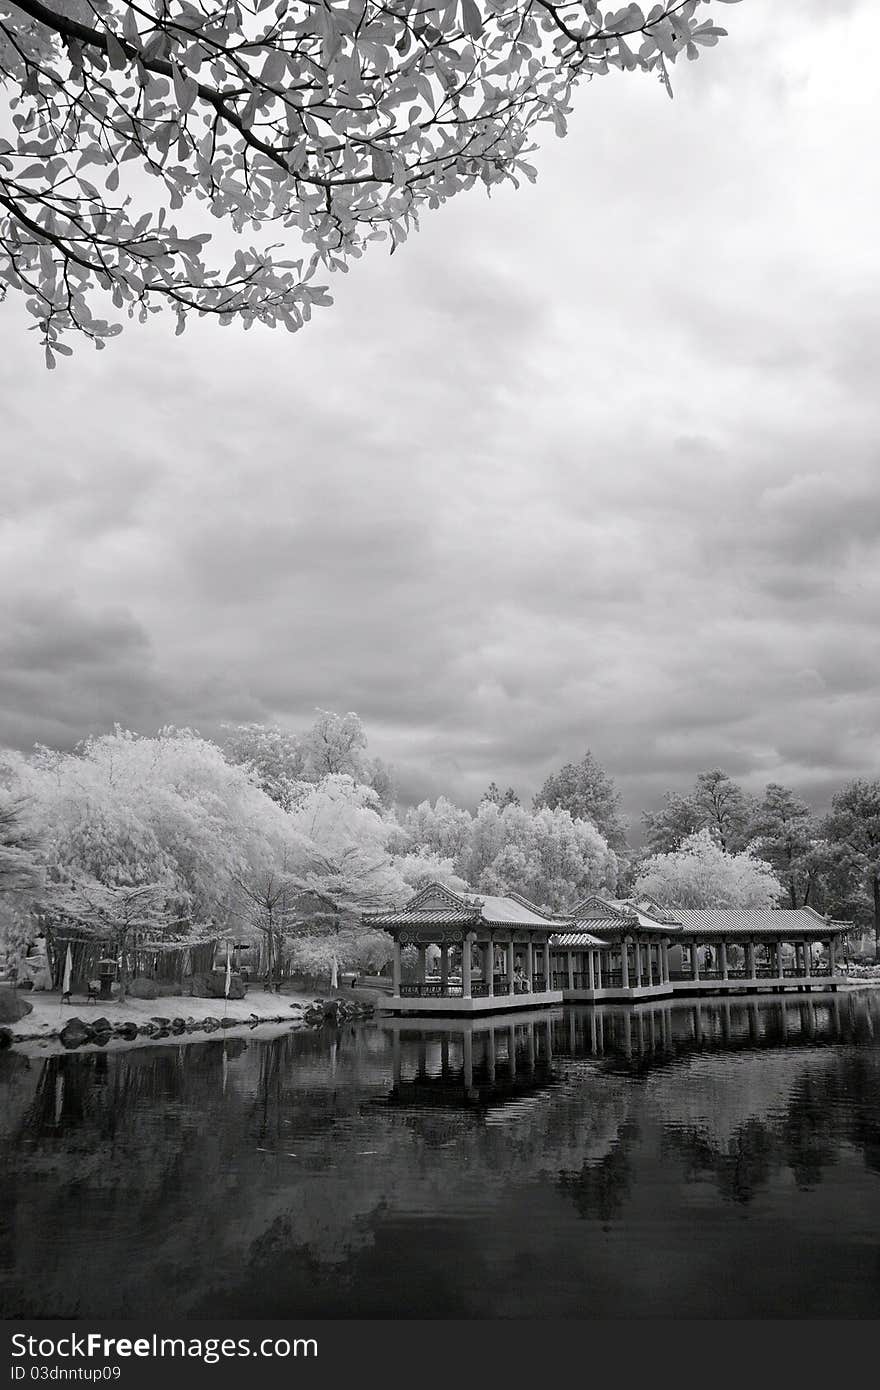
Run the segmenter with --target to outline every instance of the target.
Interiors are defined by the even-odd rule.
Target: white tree
[[[636,3],[603,14],[595,0],[559,6],[550,0],[322,0],[0,0],[0,78],[11,114],[0,150],[0,274],[38,321],[50,367],[66,333],[78,330],[100,345],[120,327],[106,321],[104,301],[141,318],[168,306],[182,329],[189,312],[298,329],[329,295],[313,281],[317,268],[345,269],[371,239],[390,238],[392,251],[417,223],[418,214],[473,186],[536,177],[526,157],[542,121],[564,135],[574,87],[614,68],[654,73],[671,93],[667,68],[684,52],[691,59],[726,32],[701,17],[705,0],[663,0],[646,15]],[[208,232],[179,230],[172,214],[199,204],[254,241],[236,248],[227,269],[213,269],[205,254]],[[157,181],[149,192],[123,166]],[[293,236],[304,244],[299,256],[283,247]]]
[[[658,906],[688,908],[765,908],[777,905],[785,893],[770,865],[748,849],[736,854],[726,853],[707,828],[687,837],[677,850],[651,856],[642,863],[634,885],[635,896],[651,898]]]

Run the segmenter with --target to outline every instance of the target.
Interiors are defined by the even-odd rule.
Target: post
[[[567,987],[571,992],[574,988],[574,979],[573,956],[572,947],[567,947],[565,956],[567,971]]]
[[[441,943],[440,948],[440,967],[441,989],[444,996],[448,993],[448,968],[449,964],[448,959],[448,947],[446,943]]]
[[[642,984],[642,966],[640,944],[634,936],[634,954],[635,976],[635,988],[641,988]]]
[[[828,943],[829,970],[830,976],[834,976],[836,967],[835,954],[836,945],[835,938],[831,937]]]
[[[392,962],[392,997],[399,997],[400,993],[401,977],[401,949],[399,940],[395,938],[393,943]]]
[[[719,943],[719,954],[721,973],[721,979],[726,981],[729,977],[727,951],[727,945],[725,941]]]
[[[462,949],[462,998],[472,998],[471,969],[472,934],[467,933],[464,938]]]
[[[751,979],[755,978],[755,950],[753,941],[748,941],[745,946],[746,968],[746,974],[747,978]]]
[[[602,954],[600,950],[594,950],[596,989],[600,991],[603,987],[603,977]]]
[[[532,940],[529,937],[526,947],[525,974],[530,993],[534,991],[534,957]]]
[[[630,984],[629,959],[629,946],[627,938],[622,935],[621,942],[622,987],[629,990]]]
[[[669,946],[668,941],[664,940],[661,945],[661,981],[664,985],[670,983],[669,964],[668,952]]]
[[[804,977],[810,980],[812,971],[811,962],[811,943],[805,939],[803,946],[804,968]]]
[[[424,985],[426,977],[426,945],[419,945],[417,956],[417,983]]]
[[[515,947],[512,937],[507,946],[507,964],[508,992],[511,996],[514,992]]]
[[[491,998],[494,994],[494,951],[491,942],[482,945],[482,971],[484,984],[487,986],[487,993]]]
[[[700,974],[698,954],[696,942],[692,941],[690,944],[691,968],[692,979],[695,983],[700,981]]]
[[[594,951],[590,949],[586,952],[588,967],[588,984],[591,991],[595,991]]]
[[[545,986],[546,991],[552,990],[553,986],[551,974],[551,958],[550,954],[549,937],[544,941],[543,951]]]

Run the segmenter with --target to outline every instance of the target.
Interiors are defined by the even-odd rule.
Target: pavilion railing
[[[411,998],[429,998],[462,997],[462,984],[414,983],[402,983],[400,987],[400,997]]]
[[[623,982],[622,971],[616,970],[610,970],[602,969],[602,988],[614,988],[621,987]]]

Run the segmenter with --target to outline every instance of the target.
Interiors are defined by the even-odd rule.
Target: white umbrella
[[[71,988],[72,968],[72,961],[70,945],[68,944],[67,948],[61,988],[62,996],[69,993]]]

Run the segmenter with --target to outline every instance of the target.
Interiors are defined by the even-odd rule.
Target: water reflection
[[[0,1155],[5,1199],[0,1210],[0,1300],[8,1315],[485,1316],[614,1315],[624,1298],[630,1311],[672,1315],[874,1315],[880,1293],[880,1001],[875,993],[841,996],[711,1001],[575,1008],[491,1020],[433,1021],[421,1028],[401,1019],[334,1031],[61,1056],[0,1055]]]

